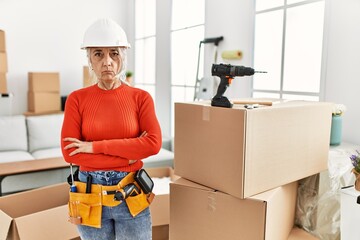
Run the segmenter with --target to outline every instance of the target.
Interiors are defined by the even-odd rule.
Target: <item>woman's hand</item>
[[[79,153],[93,153],[93,151],[92,142],[90,142],[80,141],[80,140],[75,138],[68,137],[63,139],[63,141],[67,142],[72,142],[63,148],[66,149],[75,148],[77,148],[68,155],[71,156],[72,156]]]

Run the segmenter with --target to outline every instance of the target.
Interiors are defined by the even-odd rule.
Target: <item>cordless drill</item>
[[[251,76],[255,74],[256,73],[265,73],[267,72],[263,72],[255,71],[253,68],[241,66],[236,66],[228,64],[213,64],[212,67],[212,76],[216,76],[220,77],[221,80],[219,85],[217,91],[216,95],[212,98],[211,102],[211,106],[231,108],[233,104],[229,101],[227,97],[223,96],[228,86],[230,85],[233,78],[238,76],[242,77],[243,76]]]
[[[115,192],[114,200],[117,201],[122,201],[129,197],[130,196],[135,196],[139,194],[140,193],[140,189],[133,183],[130,183],[123,188],[118,191]]]

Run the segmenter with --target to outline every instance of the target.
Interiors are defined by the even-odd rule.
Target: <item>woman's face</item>
[[[115,80],[115,76],[119,73],[122,66],[122,62],[120,54],[120,49],[115,47],[95,47],[90,49],[90,62],[95,73],[98,79],[105,82],[109,82]]]

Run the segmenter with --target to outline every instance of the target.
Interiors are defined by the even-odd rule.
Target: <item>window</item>
[[[134,82],[136,87],[141,88],[149,92],[155,101],[155,68],[156,46],[156,0],[136,0],[135,3],[135,61]]]
[[[198,60],[199,45],[200,41],[204,39],[205,6],[205,0],[172,0],[172,15],[171,38],[171,100],[172,98],[171,122],[172,136],[174,133],[174,102],[192,101],[194,96],[196,78],[197,58]],[[202,69],[201,65],[198,69]]]
[[[276,98],[310,100],[319,101],[321,89],[321,71],[323,40],[324,18],[325,0],[257,0],[256,5],[254,65],[256,69],[267,71],[267,74],[255,74],[253,84],[253,97],[272,97]]]

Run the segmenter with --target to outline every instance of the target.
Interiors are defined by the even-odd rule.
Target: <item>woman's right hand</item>
[[[129,160],[129,165],[133,164],[138,161],[136,160]]]

